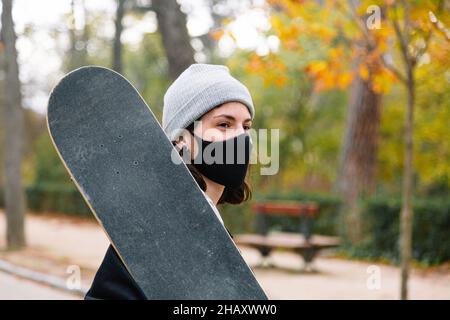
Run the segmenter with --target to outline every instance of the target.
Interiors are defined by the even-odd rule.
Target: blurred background
[[[238,243],[262,286],[272,299],[449,299],[450,295],[450,1],[278,0],[39,0],[3,0],[1,17],[0,70],[0,161],[0,299],[78,299],[89,286],[106,250],[108,242],[56,154],[46,127],[46,105],[50,91],[64,74],[83,65],[100,65],[119,71],[134,84],[160,121],[164,93],[173,80],[189,65],[196,62],[228,65],[232,74],[249,88],[255,103],[256,115],[253,128],[280,129],[278,174],[265,176],[259,174],[260,163],[253,166],[251,178],[254,198],[241,206],[218,206],[226,225],[235,236],[243,235]],[[263,263],[257,243],[270,239],[269,263]],[[262,232],[260,216],[264,216],[264,227]],[[313,209],[295,210],[305,205]],[[306,260],[314,268],[304,268]]]

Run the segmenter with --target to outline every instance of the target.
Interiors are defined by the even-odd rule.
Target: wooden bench
[[[273,250],[286,250],[294,252],[302,256],[303,260],[303,270],[313,270],[311,264],[318,252],[323,249],[336,248],[339,244],[339,238],[312,234],[313,221],[317,216],[319,210],[317,205],[313,203],[292,202],[288,203],[284,202],[260,202],[252,205],[252,210],[255,214],[256,227],[258,234],[248,234],[236,235],[234,238],[236,244],[249,247],[255,248],[260,252],[262,257],[260,266],[274,266],[268,262],[268,257]],[[269,232],[267,222],[267,216],[278,216],[284,216],[299,217],[299,233],[287,232]]]

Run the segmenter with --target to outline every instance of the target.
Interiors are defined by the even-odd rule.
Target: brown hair
[[[245,201],[250,200],[252,196],[252,192],[248,182],[251,170],[251,165],[249,165],[244,182],[238,187],[234,188],[225,187],[223,192],[217,204],[222,204],[226,203],[233,204],[239,204]],[[207,187],[206,183],[202,175],[198,170],[193,164],[186,164],[197,183],[203,191],[206,191]],[[194,123],[192,123],[186,128],[193,136],[194,127]],[[181,157],[184,149],[180,149],[179,153]],[[174,146],[176,142],[172,142]]]

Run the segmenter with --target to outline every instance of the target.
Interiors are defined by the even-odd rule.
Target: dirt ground
[[[302,263],[301,258],[291,253],[277,252],[272,255],[271,260],[278,268],[268,268],[257,267],[260,258],[258,252],[252,249],[240,247],[244,258],[254,271],[259,282],[271,299],[397,299],[399,291],[399,271],[398,267],[377,263],[345,260],[328,255],[319,257],[313,264],[318,271],[314,273],[299,272]],[[27,215],[26,228],[28,247],[24,250],[17,252],[5,252],[5,216],[0,210],[0,258],[20,266],[66,279],[70,277],[73,266],[80,267],[83,288],[88,288],[103,257],[109,242],[102,230],[94,220],[53,215],[31,214]],[[434,269],[413,269],[409,286],[411,299],[450,299],[450,267]],[[15,280],[0,274],[0,282],[9,281],[0,285],[0,298],[20,298],[24,293],[28,299],[35,294],[35,299],[52,297],[41,286],[37,287],[30,282]],[[31,291],[23,290],[28,282]],[[71,298],[61,293],[60,299]]]

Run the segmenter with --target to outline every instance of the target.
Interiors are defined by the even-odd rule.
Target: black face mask
[[[202,174],[211,180],[227,187],[234,188],[239,187],[244,181],[248,167],[252,146],[251,137],[247,132],[240,135],[226,140],[218,141],[210,141],[204,140],[200,137],[194,134],[194,136],[200,149],[195,158],[193,164]]]

